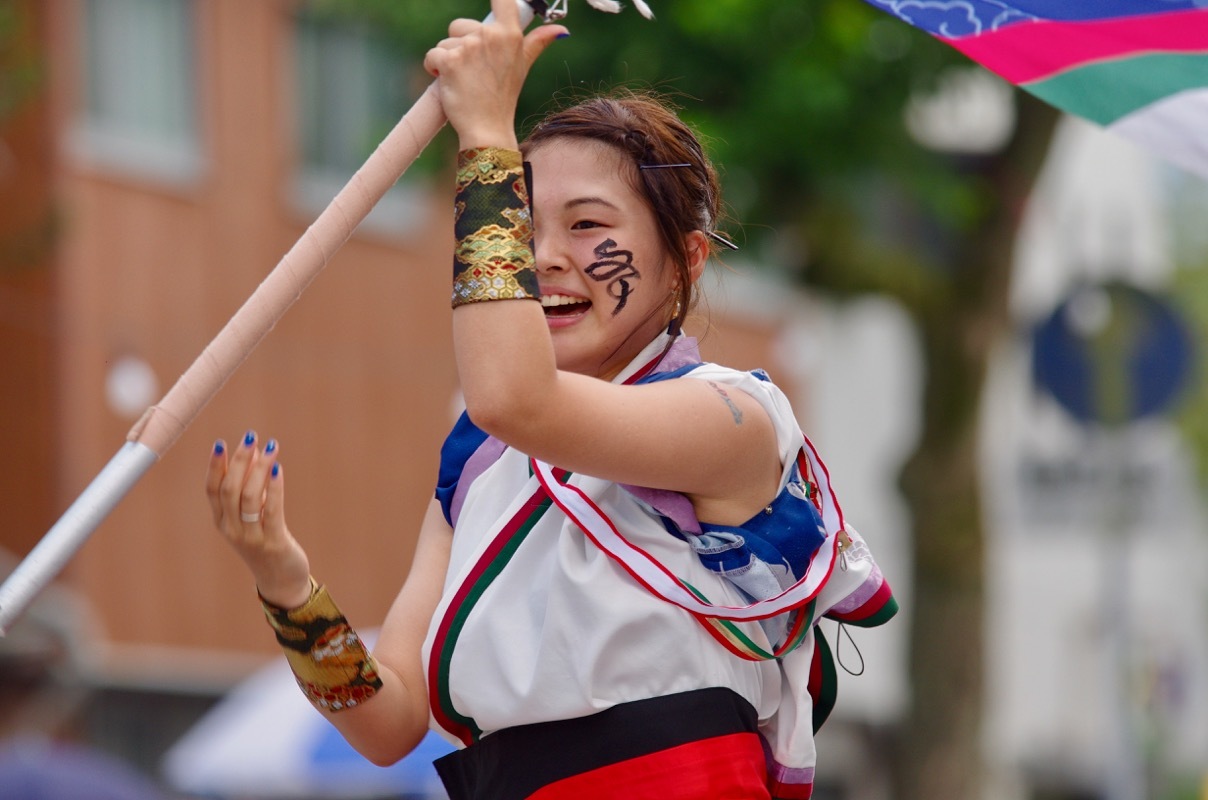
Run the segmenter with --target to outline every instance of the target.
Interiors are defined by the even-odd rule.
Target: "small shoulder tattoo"
[[[743,412],[733,401],[723,387],[712,381],[706,381],[707,385],[711,387],[722,399],[726,404],[729,409],[734,420],[735,425],[741,425],[743,421]]]

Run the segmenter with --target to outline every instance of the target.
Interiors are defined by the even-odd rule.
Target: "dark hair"
[[[520,147],[525,156],[545,143],[564,138],[580,138],[605,143],[631,159],[632,169],[627,176],[636,192],[643,198],[654,215],[663,245],[672,258],[677,274],[679,311],[671,325],[677,331],[694,303],[694,287],[688,272],[688,253],[684,237],[696,229],[706,234],[706,245],[713,254],[715,230],[721,211],[720,190],[717,175],[694,131],[681,120],[665,99],[653,94],[627,91],[596,97],[548,115],[534,127]]]

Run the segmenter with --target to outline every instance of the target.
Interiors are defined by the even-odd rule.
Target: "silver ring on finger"
[[[245,523],[252,523],[259,522],[261,517],[260,512],[250,513],[240,511],[240,519]]]

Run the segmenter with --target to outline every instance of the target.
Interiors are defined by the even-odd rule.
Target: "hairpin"
[[[715,231],[707,231],[706,235],[721,245],[731,250],[738,251],[740,247],[726,237]]]
[[[739,246],[734,243],[724,236],[715,231],[709,231],[705,234],[722,246],[735,251],[740,250]],[[639,170],[676,168],[688,168],[692,167],[692,163],[671,163],[667,164],[638,164]]]

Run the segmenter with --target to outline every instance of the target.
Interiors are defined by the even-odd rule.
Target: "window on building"
[[[202,167],[198,133],[196,49],[195,44],[195,0],[84,0],[82,34],[84,103],[74,139],[78,150],[91,161],[154,179],[186,182],[194,180]]]
[[[410,67],[396,49],[365,26],[302,12],[296,19],[295,54],[297,127],[301,162],[295,181],[295,199],[303,211],[312,214],[320,212],[352,176],[410,107],[412,87],[407,84]],[[409,175],[392,188],[365,221],[365,226],[384,233],[400,233],[419,221],[418,213],[422,199],[419,180]]]

